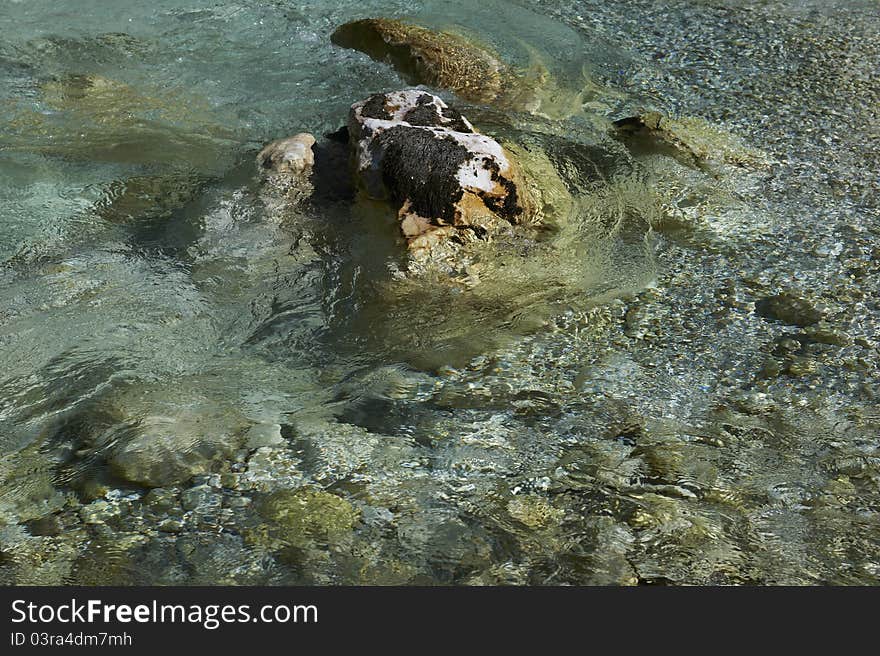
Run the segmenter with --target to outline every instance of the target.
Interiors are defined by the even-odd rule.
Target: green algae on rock
[[[521,68],[509,65],[492,49],[480,43],[477,38],[462,31],[443,30],[437,31],[396,19],[374,18],[354,21],[338,27],[330,37],[334,44],[363,52],[375,60],[391,64],[407,83],[450,90],[466,101],[508,108],[514,111],[525,111],[565,117],[580,113],[585,97],[616,95],[611,90],[600,86],[586,76],[580,90],[562,88],[551,74],[542,56],[534,46],[524,43],[520,45],[529,53],[529,65]]]
[[[334,44],[359,50],[376,60],[389,62],[411,84],[423,84],[452,90],[464,99],[476,102],[491,102],[503,93],[506,81],[510,74],[507,66],[492,52],[475,44],[459,35],[448,32],[437,32],[397,20],[380,18],[359,20],[342,25],[333,32],[331,39]]]
[[[617,120],[613,125],[621,136],[629,139],[638,138],[654,140],[655,144],[664,146],[685,163],[695,167],[715,162],[742,167],[757,168],[765,168],[772,162],[766,154],[743,143],[742,140],[702,119],[691,117],[672,118],[655,111],[649,111],[637,115]]]
[[[355,529],[361,513],[347,501],[341,497],[313,487],[305,487],[298,490],[282,490],[269,495],[259,503],[259,514],[270,523],[271,530],[285,544],[302,547],[315,543],[322,544],[332,544]]]

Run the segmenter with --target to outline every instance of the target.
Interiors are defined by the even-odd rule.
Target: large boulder
[[[527,63],[521,59],[516,66],[503,59],[498,53],[464,30],[458,32],[435,30],[398,20],[385,18],[371,18],[349,22],[337,28],[331,36],[333,44],[363,52],[375,60],[391,65],[408,84],[449,90],[465,101],[484,104],[517,112],[526,112],[551,118],[564,118],[583,112],[585,100],[620,99],[618,94],[585,77],[571,87],[561,85],[551,71],[553,59],[533,45],[516,40],[520,55],[527,55]],[[594,117],[599,122],[604,123],[604,118]]]
[[[463,99],[475,102],[490,103],[506,93],[509,80],[514,77],[510,68],[500,60],[496,54],[459,35],[444,31],[438,32],[392,19],[379,18],[353,21],[337,28],[330,38],[334,44],[363,52],[375,60],[391,64],[409,84],[417,85],[421,84],[453,91]]]
[[[518,165],[512,155],[494,139],[478,133],[467,119],[437,97],[419,90],[412,89],[375,95],[352,106],[348,126],[353,149],[357,182],[368,198],[389,200],[397,209],[401,231],[413,253],[425,252],[440,240],[451,238],[461,241],[489,236],[497,228],[530,221],[534,216],[533,203]]]

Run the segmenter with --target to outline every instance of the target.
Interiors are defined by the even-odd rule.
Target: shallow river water
[[[0,0],[0,584],[880,584],[880,410],[877,398],[880,271],[880,15],[876,1],[636,1],[580,0],[452,2],[64,2]],[[469,34],[544,86],[542,110],[534,114],[469,103],[434,89],[488,134],[545,152],[573,193],[573,226],[548,255],[489,263],[472,289],[400,280],[401,245],[360,207],[337,201],[286,211],[266,195],[253,159],[264,142],[298,132],[329,133],[345,123],[352,102],[407,85],[390,66],[332,45],[329,36],[343,22],[379,15]],[[607,123],[645,109],[701,120],[693,125],[741,144],[737,161],[704,168],[665,151],[607,139]]]

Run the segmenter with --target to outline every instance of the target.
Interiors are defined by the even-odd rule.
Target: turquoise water
[[[5,2],[0,5],[0,412],[0,581],[19,584],[392,584],[877,583],[880,572],[880,447],[877,442],[877,99],[880,41],[872,3],[722,3],[691,1],[623,6],[605,2],[250,3]],[[386,15],[471,35],[522,71],[545,66],[552,83],[543,115],[464,103],[436,89],[486,133],[544,151],[573,189],[578,227],[551,256],[519,263],[515,279],[493,274],[475,291],[453,293],[439,285],[394,286],[401,248],[345,202],[279,210],[261,183],[253,161],[262,143],[298,132],[329,133],[345,123],[352,102],[405,85],[391,67],[330,44],[329,34],[344,21]],[[766,164],[702,170],[653,149],[630,151],[603,136],[608,123],[643,108],[702,119],[760,152]],[[604,158],[628,172],[596,178],[588,165]],[[781,293],[795,309],[778,309],[770,300]]]

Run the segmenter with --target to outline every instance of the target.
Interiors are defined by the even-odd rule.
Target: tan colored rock
[[[341,26],[330,36],[334,44],[361,51],[378,61],[390,63],[409,84],[422,84],[451,90],[465,100],[488,103],[496,99],[504,92],[506,80],[512,77],[512,71],[493,52],[459,35],[444,31],[438,32],[397,20],[380,18],[354,21]]]
[[[293,208],[297,208],[314,196],[316,191],[313,179],[315,164],[315,137],[308,133],[299,133],[293,136],[269,142],[257,155],[256,162],[268,184],[263,198],[269,215],[279,217],[287,215]]]
[[[257,157],[257,163],[263,169],[267,169],[275,173],[295,175],[308,175],[315,163],[314,154],[312,148],[316,142],[314,136],[308,133],[299,133],[294,136],[274,141],[265,146],[259,153]]]

